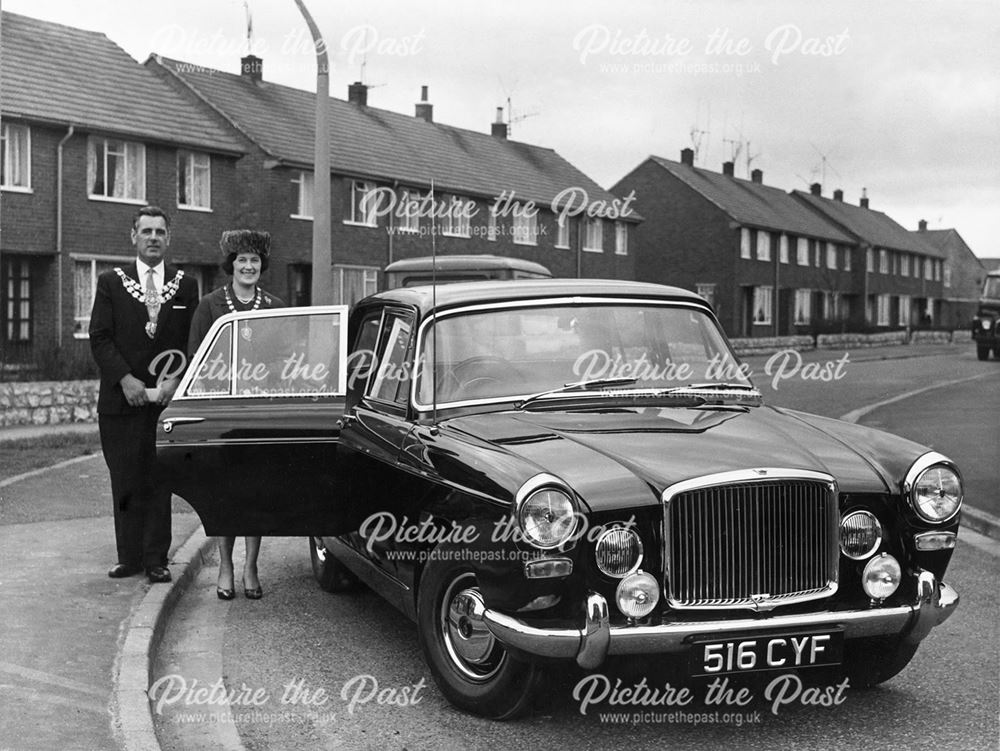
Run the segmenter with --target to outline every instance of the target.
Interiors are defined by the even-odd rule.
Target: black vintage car
[[[1000,359],[1000,271],[990,271],[985,279],[977,313],[972,322],[972,336],[977,348],[977,355],[979,360],[988,360],[991,349],[995,358]]]
[[[338,307],[293,308],[228,315],[214,324],[162,419],[157,450],[176,491],[199,512],[208,535],[302,535],[308,537],[313,569],[322,588],[335,592],[364,581],[416,622],[424,656],[442,692],[458,707],[498,719],[525,710],[542,675],[563,660],[594,670],[613,655],[674,655],[693,678],[819,667],[846,672],[854,687],[882,682],[904,668],[930,630],[953,613],[959,596],[943,579],[956,542],[963,491],[958,469],[948,458],[904,439],[831,419],[763,405],[705,301],[687,291],[657,285],[595,280],[532,280],[402,288],[368,297],[350,313]]]

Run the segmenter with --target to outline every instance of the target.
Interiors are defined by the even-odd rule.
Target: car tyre
[[[850,687],[862,689],[873,687],[890,679],[903,670],[913,658],[919,645],[905,642],[901,639],[887,638],[858,639],[845,645],[844,673],[850,680]]]
[[[309,537],[310,557],[314,576],[321,589],[328,592],[335,593],[350,591],[359,588],[360,582],[350,570],[334,557],[332,553],[325,545],[321,537]]]
[[[989,359],[991,349],[989,345],[977,345],[977,356],[980,361],[984,361]]]
[[[432,559],[422,574],[417,597],[417,617],[419,641],[425,658],[439,688],[452,704],[466,711],[495,720],[511,719],[525,712],[536,693],[542,679],[542,669],[536,664],[516,658],[491,634],[479,616],[484,609],[483,598],[477,586],[475,575],[468,566],[455,562]]]

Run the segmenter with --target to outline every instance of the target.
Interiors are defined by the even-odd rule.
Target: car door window
[[[187,391],[188,395],[201,397],[230,395],[231,391],[231,369],[232,325],[230,324],[222,328],[216,336],[209,351],[201,361]]]
[[[385,316],[377,356],[378,365],[369,384],[367,395],[373,400],[405,406],[409,392],[411,369],[407,361],[412,330],[412,318],[404,312],[389,311]]]

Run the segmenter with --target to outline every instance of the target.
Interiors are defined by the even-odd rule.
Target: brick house
[[[809,192],[793,191],[792,195],[800,202],[853,237],[860,250],[856,291],[864,302],[864,320],[866,328],[883,329],[905,329],[937,325],[940,321],[943,290],[944,257],[942,252],[922,239],[918,234],[908,231],[884,213],[870,208],[868,197],[862,197],[858,206],[846,203],[841,190],[834,191],[833,199],[822,196],[820,184],[813,184]]]
[[[65,361],[89,357],[87,331],[97,273],[135,258],[129,235],[134,210],[147,203],[160,205],[174,218],[171,258],[203,282],[217,262],[217,240],[236,210],[237,160],[245,149],[229,130],[188,102],[102,34],[4,12],[2,22],[2,76],[0,102],[2,149],[0,185],[0,365],[32,362],[55,357]]]
[[[347,100],[330,98],[332,246],[335,300],[349,304],[381,287],[382,269],[393,260],[436,254],[483,253],[522,258],[545,265],[557,276],[634,278],[628,237],[639,219],[588,218],[583,214],[561,218],[551,207],[565,207],[558,197],[574,199],[567,213],[581,212],[584,191],[588,204],[609,205],[616,199],[552,150],[510,140],[503,122],[492,123],[488,135],[435,122],[426,86],[412,116],[368,106],[368,88],[358,83],[350,85]],[[240,196],[236,222],[272,233],[272,267],[264,284],[293,304],[307,304],[310,294],[315,93],[265,81],[262,59],[250,55],[241,60],[241,74],[227,73],[153,55],[144,64],[194,104],[200,104],[240,135],[248,154],[237,163]],[[432,185],[434,204],[450,210],[431,219],[427,212]],[[502,195],[507,213],[490,211]],[[523,210],[530,200],[538,208],[537,216]],[[451,212],[458,201],[468,210]]]
[[[619,197],[635,191],[635,208],[645,220],[633,230],[632,241],[636,279],[686,287],[709,299],[730,336],[764,336],[811,333],[821,327],[845,329],[856,310],[857,242],[852,236],[801,204],[785,191],[764,184],[761,170],[753,170],[750,181],[734,177],[733,162],[726,162],[721,173],[695,167],[693,150],[683,149],[679,163],[652,155],[610,188]]]
[[[969,326],[976,312],[987,269],[983,262],[977,258],[956,229],[928,230],[926,220],[920,220],[916,234],[923,242],[936,248],[944,257],[942,280],[942,303],[938,324],[953,329],[961,329]]]

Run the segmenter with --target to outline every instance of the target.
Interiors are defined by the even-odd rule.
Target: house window
[[[714,309],[715,305],[715,301],[716,283],[700,283],[696,285],[696,293],[707,301]]]
[[[900,295],[898,299],[898,319],[899,325],[908,327],[910,325],[911,317],[911,307],[912,305],[911,296],[907,295]]]
[[[628,255],[628,228],[626,224],[622,222],[615,222],[615,255]]]
[[[811,254],[813,258],[815,268],[820,268],[821,266],[822,243],[819,241],[810,239],[810,244]]]
[[[866,251],[866,268],[867,272],[872,273],[874,272],[874,251],[869,247]]]
[[[376,292],[378,283],[378,267],[334,265],[333,270],[334,304],[339,304],[352,306],[361,299]]]
[[[464,200],[457,196],[449,196],[445,195],[442,199],[447,209],[442,218],[442,234],[457,237],[470,237],[470,213],[472,213],[471,201]]]
[[[513,243],[523,245],[537,245],[537,214],[532,212],[530,216],[525,215],[525,212],[519,210],[513,213]]]
[[[30,342],[31,335],[32,294],[29,262],[27,258],[14,256],[4,258],[3,273],[3,302],[4,340],[9,343],[18,342]]]
[[[771,261],[770,233],[758,229],[756,240],[756,247],[757,259],[763,261]]]
[[[789,239],[787,235],[781,234],[779,240],[779,262],[785,264],[789,264]]]
[[[890,318],[891,298],[889,294],[881,294],[876,296],[877,315],[876,326],[890,326]]]
[[[497,240],[498,236],[497,215],[493,207],[491,207],[487,216],[487,240],[494,242]]]
[[[827,291],[823,293],[822,302],[823,307],[822,312],[823,319],[827,321],[841,320],[842,297],[840,292],[832,291]]]
[[[403,189],[400,194],[399,207],[396,212],[396,215],[399,219],[398,231],[410,233],[418,233],[420,228],[419,218],[421,197],[418,192],[410,189]]]
[[[294,175],[291,180],[292,185],[295,186],[295,209],[292,215],[293,218],[308,219],[313,219],[314,173],[306,171],[297,171]]]
[[[211,160],[208,154],[184,150],[180,150],[177,155],[177,180],[178,206],[182,208],[192,208],[211,209]]]
[[[806,289],[797,289],[795,292],[794,305],[794,324],[799,325],[809,324],[812,316],[811,312],[812,290]]]
[[[145,202],[145,146],[140,143],[111,139],[90,137],[88,141],[88,196],[93,199],[109,199],[136,202]]]
[[[74,291],[74,337],[85,339],[90,337],[88,332],[98,276],[105,271],[111,270],[117,266],[127,265],[132,259],[128,258],[98,257],[82,257],[74,259],[73,277]]]
[[[884,249],[879,249],[879,273],[883,274],[887,274],[889,270],[888,265],[888,251]]]
[[[827,269],[836,270],[837,268],[837,251],[836,247],[833,243],[827,242],[826,245],[826,265]]]
[[[950,288],[951,284],[952,274],[950,264],[944,262],[943,269],[943,286]]]
[[[910,255],[905,253],[901,255],[901,263],[900,272],[901,276],[906,277],[910,276]]]
[[[3,189],[28,191],[31,187],[30,174],[30,131],[27,126],[4,123],[0,132],[0,185]]]
[[[933,274],[932,261],[928,258],[924,258],[924,276],[925,280],[929,281],[933,281]]]
[[[558,248],[570,248],[570,230],[569,232],[570,219],[562,214],[557,216],[557,233],[555,246]]]
[[[934,271],[935,275],[934,277],[934,281],[941,281],[942,271],[943,262],[939,260],[934,260]]]
[[[597,217],[592,217],[587,219],[586,226],[585,240],[583,250],[594,252],[603,252],[603,223],[601,219]]]
[[[797,264],[801,266],[809,266],[808,247],[808,240],[802,237],[798,237],[796,243]]]
[[[351,185],[350,212],[346,223],[372,227],[377,226],[376,215],[376,200],[365,200],[374,189],[374,185],[367,182],[352,180]]]
[[[843,269],[848,272],[852,271],[852,253],[850,247],[843,247]]]
[[[311,266],[303,264],[291,264],[287,267],[288,281],[288,287],[290,294],[289,304],[292,306],[307,306],[311,304]]]
[[[750,230],[747,228],[741,228],[740,237],[740,257],[744,259],[751,259],[751,241]]]
[[[773,289],[771,286],[758,286],[753,288],[753,324],[766,325],[772,323]]]

